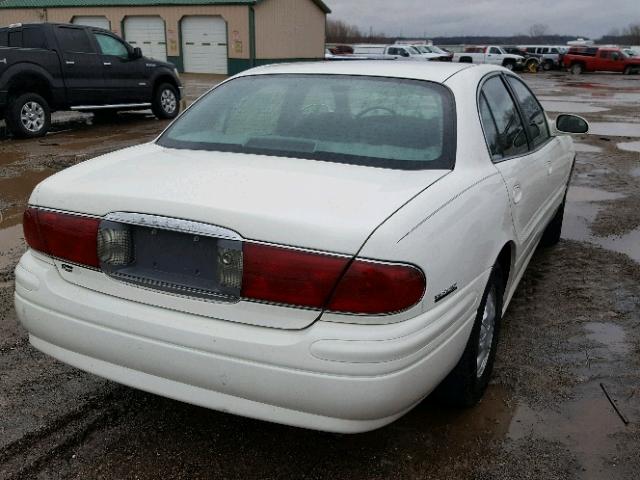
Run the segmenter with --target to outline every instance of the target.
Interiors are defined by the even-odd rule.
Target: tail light
[[[423,272],[415,266],[358,259],[353,260],[348,256],[332,255],[244,241],[239,250],[228,242],[221,241],[217,247],[215,277],[211,276],[209,287],[196,285],[200,291],[209,288],[249,300],[344,313],[378,315],[400,312],[417,304],[425,293],[426,282]],[[31,248],[60,259],[94,268],[101,268],[108,274],[113,274],[115,270],[135,267],[136,260],[132,246],[132,229],[125,224],[63,213],[30,208],[25,211],[23,224],[26,241]],[[188,286],[190,291],[195,291],[195,285],[174,285],[182,289]],[[128,279],[134,278],[133,272],[126,271]]]
[[[391,264],[357,259],[349,263],[351,258],[249,243],[244,245],[244,270],[242,292],[243,298],[310,308],[325,309],[341,313],[364,314],[388,314],[405,310],[420,302],[426,288],[426,281],[422,271],[413,266],[404,264]]]
[[[95,268],[99,268],[99,262],[97,250],[97,234],[99,223],[98,219],[57,212],[28,208],[25,212],[23,222],[25,239],[31,248],[60,259]]]

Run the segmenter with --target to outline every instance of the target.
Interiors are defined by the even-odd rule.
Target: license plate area
[[[139,219],[134,223],[123,223],[132,218],[113,218],[103,221],[100,226],[98,248],[102,270],[112,278],[146,288],[184,296],[229,301],[238,301],[242,284],[242,241],[227,234],[221,235],[217,229],[208,229],[206,225],[172,219],[163,221],[161,217],[144,216],[143,221]]]

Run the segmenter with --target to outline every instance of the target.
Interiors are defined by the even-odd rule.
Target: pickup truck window
[[[501,52],[498,48],[494,47],[491,47],[489,53],[492,54],[501,54]]]
[[[23,48],[32,48],[43,49],[47,48],[47,43],[42,29],[35,27],[27,27],[23,29],[22,44]]]
[[[89,38],[84,29],[68,27],[58,27],[57,34],[60,45],[65,52],[80,53],[95,53],[90,42]]]
[[[495,121],[498,133],[498,154],[507,157],[524,154],[528,151],[528,144],[524,126],[515,104],[511,96],[502,80],[499,76],[494,76],[486,81],[481,89],[486,99],[489,108]]]
[[[540,104],[523,82],[513,76],[508,76],[507,78],[517,98],[526,121],[530,136],[534,149],[546,142],[550,137],[549,130],[544,112]]]
[[[159,145],[170,148],[247,153],[407,170],[453,168],[455,144],[455,108],[452,93],[442,85],[425,81],[342,75],[308,75],[277,74],[241,77],[222,84],[200,99],[157,140]]]
[[[14,47],[21,48],[22,46],[22,31],[21,29],[19,30],[13,30],[9,31],[9,47]]]
[[[110,35],[98,33],[94,33],[95,37],[103,55],[117,56],[123,58],[128,58],[129,54],[128,50],[124,44],[120,41]]]

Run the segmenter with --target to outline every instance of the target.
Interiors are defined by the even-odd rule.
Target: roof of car
[[[443,83],[450,77],[464,70],[479,67],[466,63],[430,62],[418,62],[394,60],[355,60],[349,61],[306,62],[302,63],[285,63],[263,66],[242,72],[239,76],[266,74],[321,74],[340,75],[373,76],[424,80]]]

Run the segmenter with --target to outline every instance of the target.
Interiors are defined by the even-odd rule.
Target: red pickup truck
[[[638,73],[640,70],[640,58],[630,56],[620,49],[615,47],[572,47],[563,57],[563,63],[564,67],[574,74],[580,74],[584,72],[594,72],[601,71],[620,72],[627,74]]]

